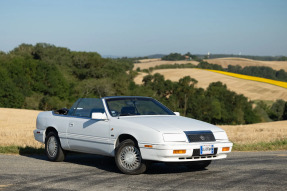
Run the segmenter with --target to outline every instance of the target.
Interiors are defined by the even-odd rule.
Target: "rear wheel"
[[[204,169],[211,164],[211,160],[204,160],[202,161],[197,161],[188,163],[188,164],[187,166],[192,169],[197,170],[202,170]]]
[[[140,174],[146,171],[146,163],[142,160],[140,151],[136,146],[133,140],[127,139],[119,144],[119,145],[116,149],[115,160],[117,167],[124,173],[133,175]]]
[[[57,134],[58,133],[53,132],[49,132],[47,136],[45,142],[45,151],[47,156],[49,160],[57,162],[60,162],[64,160],[65,159],[65,155],[64,151],[61,146],[59,138]]]

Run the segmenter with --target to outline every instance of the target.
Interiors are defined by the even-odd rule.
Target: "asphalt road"
[[[151,165],[149,171],[141,175],[127,175],[121,174],[115,165],[114,160],[111,158],[92,155],[76,155],[68,156],[66,162],[55,163],[47,161],[45,156],[29,156],[7,155],[0,155],[0,190],[27,190],[31,191],[36,190],[79,190],[83,191],[88,190],[185,190],[281,190],[287,190],[287,151],[279,152],[232,152],[227,159],[213,162],[206,170],[198,171],[192,171],[184,166],[170,166],[160,163]]]

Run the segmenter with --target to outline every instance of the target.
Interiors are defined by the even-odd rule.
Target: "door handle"
[[[69,127],[73,127],[74,125],[74,123],[69,123]]]

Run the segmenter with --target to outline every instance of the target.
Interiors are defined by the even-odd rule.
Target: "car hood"
[[[154,129],[154,130],[165,133],[178,133],[184,131],[202,131],[209,130],[214,132],[223,131],[225,131],[218,127],[208,123],[193,119],[185,117],[177,116],[127,116],[123,117],[119,117],[121,118],[118,120],[122,120],[128,123],[132,123],[134,125],[143,126]]]

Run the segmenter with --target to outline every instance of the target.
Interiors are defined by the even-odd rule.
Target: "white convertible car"
[[[117,96],[98,99],[94,98],[81,98],[76,101],[70,110],[64,110],[41,112],[37,118],[36,130],[34,130],[34,135],[36,140],[45,144],[45,151],[50,161],[63,161],[67,151],[72,151],[110,156],[115,157],[116,166],[124,173],[129,174],[139,174],[145,171],[148,163],[152,161],[171,162],[181,163],[190,167],[198,169],[202,169],[206,167],[214,160],[226,158],[227,154],[231,152],[233,144],[229,141],[225,131],[213,125],[193,119],[179,116],[179,114],[173,112],[157,101],[149,97],[127,96]]]

